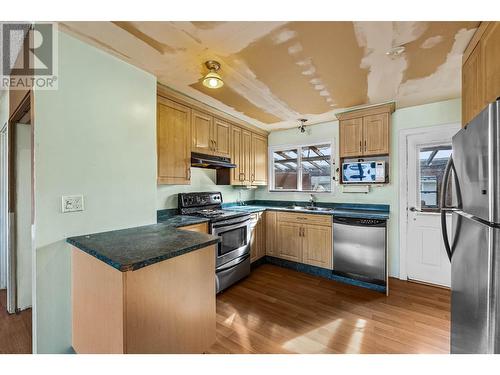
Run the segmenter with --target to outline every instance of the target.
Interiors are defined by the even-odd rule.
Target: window
[[[445,168],[452,151],[451,145],[439,145],[441,146],[436,146],[420,148],[419,153],[419,185],[418,193],[420,197],[420,206],[421,210],[430,212],[439,210],[440,204],[441,184]],[[448,195],[451,195],[451,189],[448,189]],[[451,198],[448,196],[447,200]]]
[[[331,192],[332,170],[332,150],[331,143],[322,143],[324,144],[305,145],[286,147],[279,147],[271,148],[271,159],[272,163],[271,168],[271,191],[294,191],[317,192]]]

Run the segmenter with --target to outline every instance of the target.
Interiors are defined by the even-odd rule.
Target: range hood
[[[203,154],[197,153],[191,153],[191,166],[193,167],[208,168],[212,169],[231,168],[236,168],[236,165],[231,163],[230,158]]]

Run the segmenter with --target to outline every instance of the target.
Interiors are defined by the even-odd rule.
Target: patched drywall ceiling
[[[395,100],[398,108],[460,97],[461,81],[461,56],[480,22],[64,22],[59,24],[62,30],[109,52],[154,74],[160,82],[178,91],[269,131],[298,125],[296,120],[303,117],[314,123],[335,119],[335,113],[351,107]],[[220,73],[225,83],[221,89],[206,89],[200,81],[207,72],[203,62],[211,59],[219,61],[222,66]],[[389,56],[385,53],[395,46],[405,46],[405,52],[398,56]]]

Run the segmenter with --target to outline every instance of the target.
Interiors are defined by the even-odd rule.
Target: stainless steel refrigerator
[[[441,219],[443,235],[446,250],[451,261],[451,353],[500,353],[500,121],[500,100],[489,105],[472,121],[452,138],[452,156],[449,161],[444,175],[441,193]],[[452,186],[454,203],[449,206],[445,204],[448,186]],[[452,211],[452,228],[446,228],[446,213]]]

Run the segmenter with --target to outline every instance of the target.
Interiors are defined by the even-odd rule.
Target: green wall
[[[398,150],[398,139],[400,130],[414,128],[454,123],[459,123],[461,119],[461,106],[460,98],[446,101],[405,108],[395,111],[392,116],[391,141],[390,184],[373,188],[368,194],[352,193],[343,193],[341,186],[335,185],[331,193],[320,193],[316,195],[318,202],[365,203],[390,204],[389,237],[389,272],[391,276],[399,277],[399,205],[398,201],[399,189],[399,177],[398,172],[400,157]],[[332,141],[335,148],[335,162],[337,167],[339,162],[338,153],[338,120],[309,127],[306,133],[301,133],[295,128],[269,133],[269,146],[282,145],[298,143],[321,142]],[[254,199],[305,201],[309,199],[309,194],[290,192],[269,192],[267,187],[257,189]]]
[[[224,185],[216,185],[216,173],[214,169],[191,168],[191,185],[158,185],[157,192],[157,209],[173,208],[177,208],[177,193],[207,191],[220,191],[222,194],[224,202],[235,202],[240,198],[243,200],[254,200],[255,190]]]
[[[36,280],[36,302],[34,308],[34,349],[39,353],[63,353],[71,350],[71,266],[70,249],[64,239],[71,236],[156,223],[156,78],[141,70],[70,36],[59,33],[59,90],[35,92],[35,140]],[[61,195],[80,194],[84,196],[85,210],[81,212],[61,213]]]

